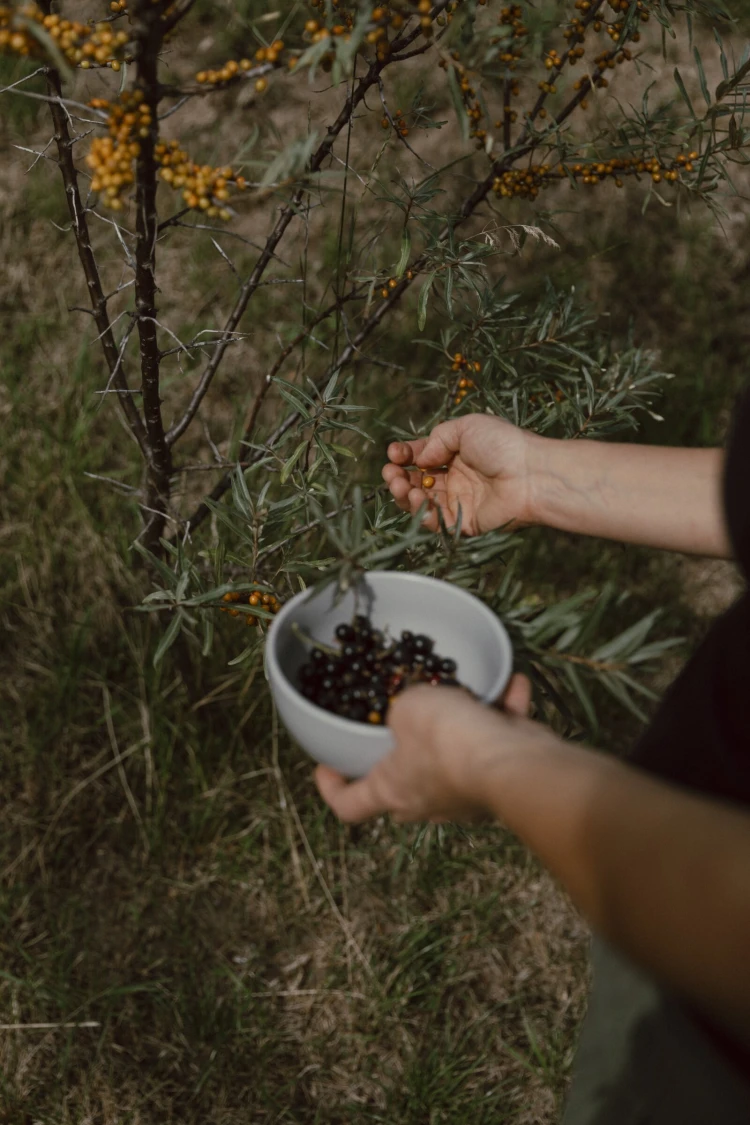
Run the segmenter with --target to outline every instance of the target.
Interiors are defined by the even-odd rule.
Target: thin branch
[[[313,318],[279,354],[272,367],[266,375],[251,407],[243,427],[243,436],[239,445],[245,445],[250,442],[260,409],[276,375],[287,358],[306,338],[310,337],[314,329],[323,321],[341,309],[346,302],[360,298],[367,287],[363,285],[354,288],[348,293],[338,298]]]
[[[140,492],[138,488],[104,475],[84,471],[83,475],[89,478],[101,481],[109,484],[131,494]]]
[[[194,5],[195,0],[184,0],[183,5],[175,6],[170,17],[165,20],[163,24],[163,33],[166,34],[172,30],[179,22],[185,18]]]
[[[289,225],[298,212],[308,185],[303,181],[283,209],[252,272],[241,288],[234,307],[226,323],[226,332],[234,332],[266,268]],[[304,176],[317,173],[330,153],[336,139],[370,88],[378,83],[381,71],[391,62],[392,55],[388,60],[376,60],[348,95],[336,120],[327,129],[326,136],[309,162]],[[171,447],[187,429],[195,416],[226,351],[227,339],[222,337],[204,371],[181,419],[172,426],[167,434],[167,443]],[[410,45],[421,31],[417,28],[393,44],[393,50]],[[434,7],[435,12],[442,11],[449,0],[443,0]]]
[[[400,132],[396,123],[393,118],[386,102],[384,86],[381,78],[379,76],[378,81],[378,86],[380,98],[384,113],[399,141],[422,163],[432,171],[436,173],[437,169],[419,154],[414,149]]]
[[[322,519],[315,519],[295,529],[284,539],[259,551],[256,560],[256,564],[282,549],[291,541],[313,530],[320,525]],[[335,518],[343,512],[352,510],[354,504],[348,503],[324,515],[323,520],[329,521]],[[363,503],[369,502],[380,492],[388,491],[388,485],[381,485],[362,497]]]
[[[87,283],[93,313],[100,335],[106,361],[118,389],[123,392],[119,398],[127,423],[138,444],[147,463],[152,460],[147,432],[140,414],[131,396],[110,323],[107,307],[107,299],[104,294],[95,257],[91,244],[89,229],[78,186],[78,174],[72,157],[70,132],[61,96],[60,74],[53,68],[45,68],[48,87],[55,96],[48,99],[54,124],[59,163],[64,185],[80,260]],[[44,9],[49,12],[49,0]]]
[[[503,105],[503,145],[506,152],[511,148],[511,100],[512,80],[507,74],[504,82]]]
[[[583,41],[584,35],[580,33],[572,34],[568,42],[568,47],[563,53],[555,67],[550,70],[549,78],[550,84],[556,75],[559,75],[568,60],[573,48]],[[603,6],[604,0],[594,0],[594,1],[581,20],[584,30],[598,17],[599,10]],[[544,105],[548,96],[549,91],[542,91],[539,95],[535,104],[527,120],[532,123],[538,115],[539,111]],[[623,43],[618,42],[617,48],[610,52],[610,56],[616,54],[622,47]],[[582,100],[579,96],[578,101]]]

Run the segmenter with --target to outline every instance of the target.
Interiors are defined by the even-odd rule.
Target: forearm
[[[483,781],[495,814],[514,831],[560,879],[593,928],[657,977],[750,1042],[750,816],[719,803],[694,797],[593,751],[541,739],[539,748],[496,760]]]
[[[731,549],[723,516],[721,489],[723,451],[718,449],[685,449],[628,445],[594,441],[558,441],[534,437],[529,446],[529,474],[533,521],[563,530],[677,551],[717,557],[730,557]]]

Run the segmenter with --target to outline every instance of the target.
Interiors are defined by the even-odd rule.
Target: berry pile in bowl
[[[294,740],[316,761],[327,764],[348,777],[364,776],[395,744],[388,723],[388,709],[394,695],[416,682],[439,681],[434,686],[464,687],[483,703],[494,703],[502,694],[512,672],[513,656],[511,643],[502,622],[485,604],[464,589],[438,579],[397,571],[372,571],[342,595],[332,586],[302,592],[285,603],[269,628],[265,654],[266,673],[279,715]]]
[[[391,700],[410,684],[427,683],[433,686],[461,686],[456,676],[457,664],[453,658],[441,656],[435,652],[433,639],[425,634],[403,630],[398,639],[392,639],[385,633],[373,627],[370,617],[357,613],[351,623],[340,623],[335,628],[336,648],[319,644],[312,647],[308,660],[297,671],[297,682],[302,695],[319,707],[350,720],[378,725],[385,721]]]

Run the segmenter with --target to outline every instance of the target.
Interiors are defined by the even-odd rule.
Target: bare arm
[[[439,527],[435,508],[440,507],[449,526],[454,525],[461,510],[463,533],[473,535],[510,523],[539,524],[579,533],[702,555],[730,557],[731,549],[723,517],[721,486],[724,453],[717,449],[682,449],[618,444],[591,440],[559,440],[543,438],[489,415],[467,415],[438,425],[426,439],[391,443],[383,476],[399,506],[416,513],[427,497],[432,504],[424,523],[435,531]]]
[[[594,441],[552,441],[534,438],[529,445],[529,466],[532,514],[535,522],[568,531],[678,551],[718,557],[731,557],[731,550],[723,514],[721,483],[724,455],[721,449],[685,449],[617,444]]]
[[[578,747],[566,746],[563,752],[552,746],[498,762],[491,784],[492,810],[506,822],[560,879],[593,927],[648,971],[728,1027],[750,1045],[750,815],[666,785],[620,763]]]
[[[545,727],[524,717],[530,693],[528,681],[516,676],[501,713],[447,688],[417,687],[396,698],[389,719],[397,747],[362,780],[351,783],[320,766],[316,777],[322,795],[342,819],[356,821],[388,811],[398,820],[462,820],[490,811],[515,832],[559,879],[594,928],[644,968],[750,1044],[750,814],[720,802],[696,796],[599,753],[564,742]]]

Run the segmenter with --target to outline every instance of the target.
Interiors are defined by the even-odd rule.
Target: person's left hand
[[[478,702],[465,693],[450,687],[419,686],[409,689],[395,699],[389,711],[389,722],[397,746],[362,779],[350,782],[327,766],[318,766],[314,776],[321,796],[342,820],[354,822],[389,811],[396,821],[468,821],[490,813],[488,773],[508,755],[527,752],[532,746],[556,737],[546,728],[527,718],[531,696],[529,679],[517,674],[511,681],[503,702],[503,712]]]

